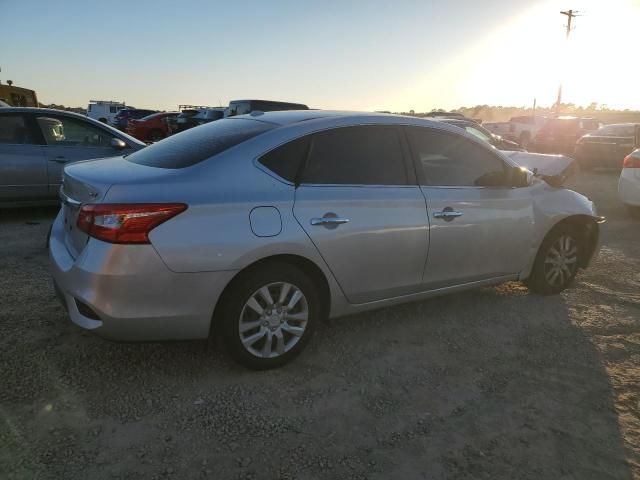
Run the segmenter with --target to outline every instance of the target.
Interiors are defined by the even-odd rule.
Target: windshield
[[[126,157],[128,161],[139,164],[153,167],[174,169],[187,167],[196,164],[275,127],[273,124],[246,119],[223,119],[194,128],[175,135],[132,154]]]
[[[611,125],[606,125],[602,127],[596,132],[594,132],[594,135],[607,136],[632,137],[635,135],[635,125],[631,124],[613,124]]]

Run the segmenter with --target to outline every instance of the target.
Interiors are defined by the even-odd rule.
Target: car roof
[[[267,112],[255,111],[247,114],[231,117],[237,119],[249,119],[266,122],[281,126],[288,125],[310,120],[329,119],[354,119],[389,120],[393,123],[403,123],[398,119],[408,121],[408,123],[440,125],[441,122],[426,118],[374,112],[348,111],[314,110],[288,110],[284,111],[277,111]]]

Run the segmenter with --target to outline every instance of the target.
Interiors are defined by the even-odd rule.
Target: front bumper
[[[176,273],[169,270],[151,245],[114,245],[91,238],[75,260],[65,246],[63,223],[60,216],[54,222],[49,243],[49,254],[51,262],[53,279],[58,293],[73,323],[106,338],[124,341],[176,340],[206,338],[209,333],[210,323],[216,303],[223,290],[235,273],[234,271],[185,273]],[[96,319],[83,315],[78,309],[78,302],[87,306],[96,313]]]

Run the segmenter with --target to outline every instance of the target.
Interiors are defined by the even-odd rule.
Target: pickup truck
[[[520,116],[511,118],[509,122],[495,122],[483,123],[483,126],[493,133],[509,140],[514,141],[523,147],[526,148],[539,131],[546,123],[548,119],[542,116],[528,115],[530,116]]]

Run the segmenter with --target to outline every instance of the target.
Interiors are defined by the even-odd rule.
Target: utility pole
[[[566,33],[566,41],[568,42],[571,30],[572,22],[572,18],[579,16],[577,10],[571,10],[565,11],[561,11],[560,14],[567,16],[568,22],[567,20]],[[556,105],[556,116],[558,116],[560,112],[560,106],[562,98],[562,78],[558,89],[558,93]]]

